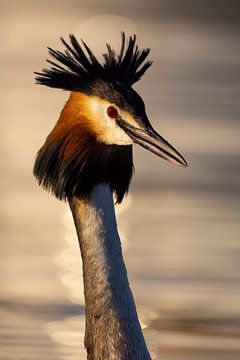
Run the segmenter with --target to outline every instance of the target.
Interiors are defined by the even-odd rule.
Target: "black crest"
[[[152,62],[148,61],[145,62],[150,50],[149,49],[139,50],[136,44],[136,35],[130,36],[127,41],[124,33],[122,33],[122,41],[120,51],[118,56],[108,43],[107,45],[107,52],[103,54],[104,62],[101,64],[83,40],[81,46],[74,35],[70,35],[70,41],[69,45],[62,37],[61,40],[65,47],[64,52],[54,50],[48,47],[49,53],[54,60],[46,60],[53,66],[49,69],[43,69],[42,72],[36,72],[36,79],[37,83],[51,87],[56,88],[73,91],[90,91],[92,87],[97,80],[101,80],[120,85],[128,88],[138,81],[147,69],[151,66]]]

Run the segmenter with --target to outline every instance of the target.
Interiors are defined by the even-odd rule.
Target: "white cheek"
[[[95,104],[95,110],[99,115],[99,117],[104,124],[104,128],[102,132],[98,135],[99,139],[105,143],[110,145],[114,144],[119,145],[132,145],[133,143],[132,139],[117,125],[115,119],[110,118],[107,114],[106,111],[106,106],[102,106],[101,104]]]
[[[98,139],[105,143],[110,145],[114,144],[119,145],[132,145],[133,143],[132,139],[117,125],[115,119],[110,118],[107,114],[106,110],[109,105],[106,101],[106,103],[98,100],[96,101],[92,100],[91,103],[92,110],[96,118],[98,118],[101,123],[99,123],[99,125],[101,129],[98,133]]]
[[[129,145],[133,144],[133,142],[131,138],[126,134],[124,130],[121,129],[116,123],[115,119],[112,119],[105,115],[105,119],[106,129],[105,133],[103,134],[104,138],[104,142],[108,144],[125,145]]]

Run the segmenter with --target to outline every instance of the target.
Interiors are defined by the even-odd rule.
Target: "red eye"
[[[118,116],[118,110],[113,106],[109,106],[107,109],[107,115],[112,118],[117,118]]]

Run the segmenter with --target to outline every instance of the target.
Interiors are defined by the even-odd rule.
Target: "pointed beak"
[[[153,153],[170,162],[177,165],[184,167],[188,166],[186,161],[180,153],[162,137],[149,125],[144,125],[144,128],[137,128],[131,125],[122,119],[117,120],[119,126],[132,138],[134,142],[140,145]]]

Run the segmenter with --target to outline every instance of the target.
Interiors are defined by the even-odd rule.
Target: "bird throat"
[[[133,298],[129,285],[126,270],[123,259],[120,241],[117,228],[111,188],[107,185],[97,185],[92,191],[88,199],[78,199],[73,197],[69,202],[73,215],[79,241],[83,263],[84,289],[86,309],[86,321],[85,344],[88,354],[88,360],[108,359],[109,360],[131,360],[135,359],[150,360],[150,356],[146,347],[141,328],[139,323]]]

